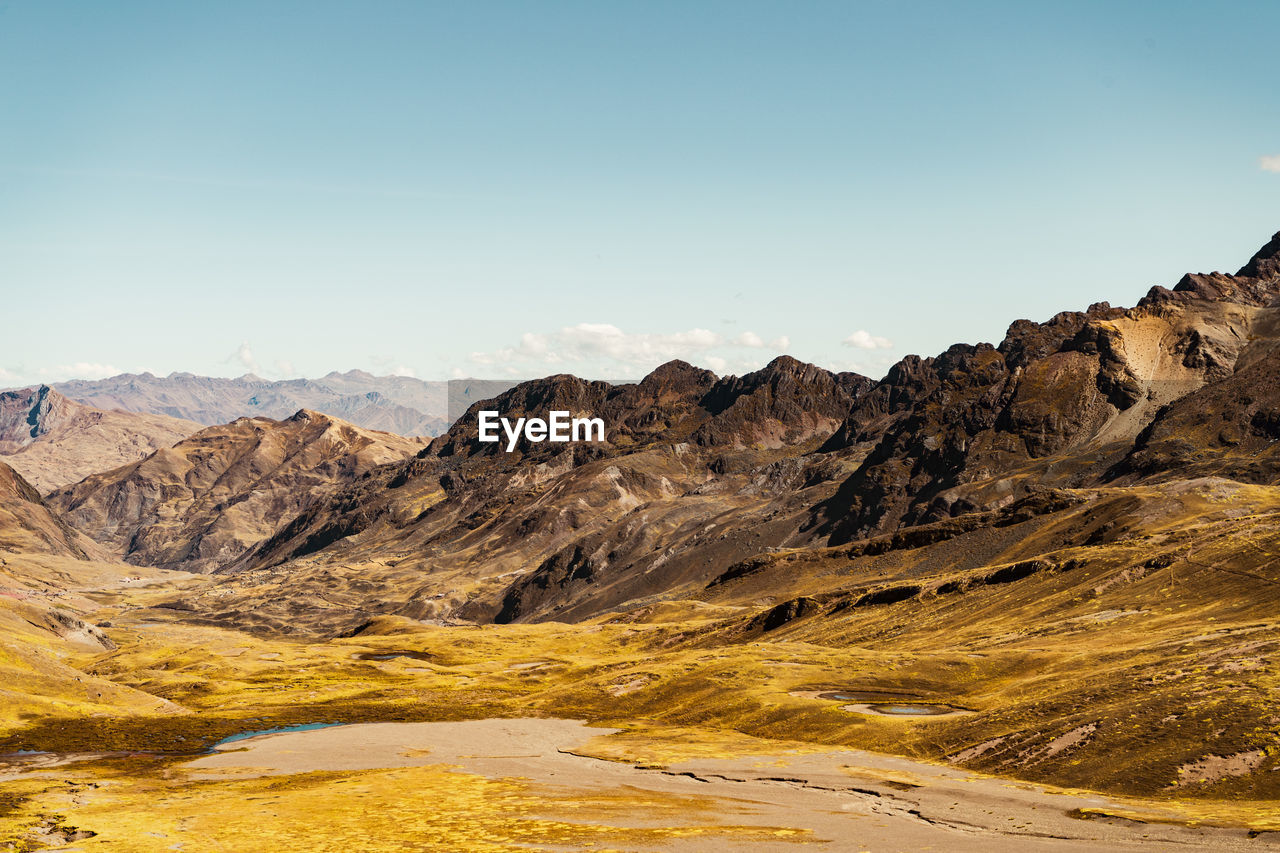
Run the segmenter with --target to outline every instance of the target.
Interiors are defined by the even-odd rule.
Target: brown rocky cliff
[[[1236,275],[1187,275],[1171,290],[1155,287],[1133,310],[1118,309],[1101,302],[1085,312],[1063,312],[1045,323],[1017,320],[999,347],[958,345],[934,359],[906,358],[861,399],[824,449],[832,453],[865,441],[870,447],[867,458],[831,499],[816,508],[809,529],[835,543],[1015,500],[1027,487],[1043,481],[1076,486],[1101,472],[1053,481],[1047,459],[1091,444],[1122,455],[1161,408],[1204,385],[1229,378],[1257,335],[1274,341],[1273,307],[1280,293],[1276,256],[1280,239],[1273,239]],[[1001,483],[1000,475],[1016,471],[1024,475]]]
[[[718,378],[715,374],[678,360],[663,364],[636,384],[614,386],[603,382],[589,382],[564,374],[523,383],[490,401],[474,404],[447,434],[433,444],[433,453],[443,458],[482,455],[513,463],[531,459],[544,460],[565,450],[564,445],[520,443],[520,454],[507,454],[505,442],[479,443],[477,421],[480,410],[494,410],[513,422],[520,417],[547,417],[550,410],[567,410],[575,416],[601,417],[606,424],[606,447],[578,447],[580,461],[650,446],[690,441],[704,447],[766,445],[776,448],[830,432],[843,421],[855,399],[873,385],[873,381],[853,373],[836,374],[783,355],[762,369],[742,376]]]
[[[716,571],[721,561],[741,559],[761,546],[760,511],[771,524],[769,537],[785,537],[789,516],[807,506],[806,486],[830,482],[839,469],[821,457],[810,467],[801,457],[832,430],[871,381],[854,374],[837,374],[785,357],[747,376],[722,378],[682,362],[666,363],[636,384],[612,386],[561,375],[526,383],[475,407],[427,451],[322,498],[234,566],[235,571],[274,566],[305,555],[318,563],[392,552],[422,555],[424,573],[464,571],[485,574],[540,564],[565,547],[589,537],[612,601],[632,595],[633,580],[663,586]],[[476,413],[482,409],[500,411],[504,417],[545,416],[554,408],[602,418],[609,427],[605,444],[525,444],[508,454],[499,444],[477,442]],[[688,557],[659,561],[663,535],[698,543]],[[698,532],[734,505],[752,509],[712,538]],[[518,608],[527,617],[530,609],[565,609],[572,591],[561,590],[535,607],[527,601]],[[503,605],[487,597],[471,606],[476,618],[492,618]],[[583,607],[598,606],[603,582],[581,598]],[[431,597],[414,614],[439,613],[442,606]],[[632,512],[642,513],[644,534],[638,535]],[[652,571],[630,571],[642,563]]]
[[[709,413],[709,419],[694,432],[692,439],[703,447],[734,443],[778,448],[821,434],[825,437],[845,420],[854,401],[874,385],[872,380],[854,373],[834,374],[814,365],[801,362],[788,356],[781,356],[759,371],[718,381],[700,401],[700,406]]]

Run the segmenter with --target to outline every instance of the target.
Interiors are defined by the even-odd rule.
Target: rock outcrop
[[[1262,361],[1277,343],[1280,279],[1275,258],[1280,239],[1275,238],[1237,274],[1186,275],[1173,289],[1155,288],[1133,309],[1118,309],[1101,302],[1084,312],[1065,312],[1042,324],[1017,320],[999,346],[957,345],[933,359],[906,358],[860,400],[825,449],[829,451],[864,444],[870,448],[866,460],[833,498],[814,510],[813,528],[836,543],[896,528],[1011,502],[1033,484],[1079,485],[1104,479],[1108,465],[1082,464],[1089,455],[1118,461],[1162,410],[1207,385],[1266,387],[1262,368],[1237,378],[1237,369]],[[1133,457],[1124,471],[1152,470],[1151,453]],[[1219,392],[1206,391],[1182,407],[1185,411],[1214,399]],[[1144,447],[1159,437],[1159,429],[1143,438]],[[1076,459],[1062,465],[1064,453]]]

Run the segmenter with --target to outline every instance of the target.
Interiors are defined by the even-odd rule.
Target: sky
[[[666,2],[343,2],[263,0],[208,3],[0,0],[0,386],[146,371],[293,378],[355,368],[423,377],[576,375],[633,378],[674,357],[726,374],[756,369],[779,354],[879,377],[905,354],[934,355],[955,342],[999,341],[1014,319],[1040,320],[1102,300],[1132,306],[1153,284],[1172,286],[1185,271],[1237,270],[1280,226],[1280,101],[1274,45],[1280,5],[1272,2]]]

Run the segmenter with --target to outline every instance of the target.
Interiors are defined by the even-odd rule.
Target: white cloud
[[[53,381],[64,381],[70,379],[76,379],[95,380],[117,375],[124,372],[114,366],[106,364],[85,362],[60,365],[50,368],[37,368],[36,373],[42,380]]]
[[[864,330],[857,330],[843,340],[843,345],[861,349],[889,349],[893,347],[893,342],[886,338],[872,335]]]
[[[635,367],[650,367],[677,358],[687,359],[698,356],[725,343],[722,335],[700,328],[668,334],[628,333],[610,324],[580,323],[548,334],[529,332],[522,335],[518,344],[488,352],[473,352],[470,357],[472,362],[485,365],[532,362],[548,365],[604,360]]]
[[[487,367],[486,373],[526,376],[540,372],[563,372],[614,377],[641,375],[663,363],[676,359],[685,360],[723,375],[729,372],[741,373],[759,369],[767,359],[760,351],[784,352],[790,347],[790,338],[783,336],[767,341],[755,332],[747,331],[729,337],[701,328],[665,334],[627,332],[611,324],[582,323],[547,333],[525,332],[514,345],[494,350],[470,353],[470,363]],[[473,369],[465,372],[455,371],[455,375],[476,375]]]
[[[399,365],[393,370],[392,370],[390,375],[403,377],[416,378],[416,373],[413,368],[403,365]]]
[[[248,341],[243,341],[235,351],[224,360],[227,362],[238,363],[245,368],[248,372],[256,374],[260,372],[259,367],[255,359],[250,345]]]
[[[121,374],[123,371],[114,365],[88,362],[76,362],[66,364],[28,369],[21,365],[11,368],[0,368],[0,383],[11,386],[25,386],[43,383],[53,383],[77,379],[88,380],[97,380]]]
[[[767,342],[759,335],[750,331],[744,331],[733,338],[728,342],[735,346],[752,348],[769,349],[780,351],[790,348],[790,340],[788,336],[780,336]]]
[[[1259,158],[1259,162],[1260,168],[1264,171],[1276,173],[1280,173],[1280,155],[1264,156]]]
[[[276,368],[280,375],[286,378],[294,378],[298,375],[291,361],[285,360],[277,360],[275,363]]]

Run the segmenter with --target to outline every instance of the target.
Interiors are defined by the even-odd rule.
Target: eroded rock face
[[[225,597],[216,603],[229,620],[247,611],[286,627],[292,618],[286,607],[270,618],[248,589],[255,580],[289,572],[289,588],[308,600],[322,592],[334,601],[332,575],[371,558],[387,597],[402,600],[395,612],[415,618],[522,619],[571,618],[695,579],[708,580],[721,567],[785,537],[804,508],[844,470],[831,456],[804,456],[826,439],[870,381],[850,374],[836,374],[782,357],[757,373],[723,379],[679,361],[663,365],[637,384],[617,386],[560,375],[523,384],[469,411],[448,433],[412,459],[317,499],[260,545],[224,569],[239,574],[229,584],[245,588],[245,599]],[[603,418],[608,427],[605,443],[521,443],[509,454],[503,444],[479,442],[476,413],[484,407],[511,419],[562,410]],[[330,610],[324,618],[368,619],[371,612]],[[315,566],[342,559],[342,567],[297,571],[300,560]],[[582,555],[565,573],[563,551]]]
[[[852,402],[874,386],[874,381],[854,373],[832,373],[783,355],[762,370],[740,377],[730,377],[717,383],[699,402],[712,416],[691,437],[703,447],[735,443],[746,446],[761,445],[775,448],[796,443],[819,434],[829,434],[844,420]]]
[[[370,432],[321,414],[303,410],[285,421],[243,418],[225,426],[209,428],[140,461],[93,476],[50,495],[49,502],[77,528],[131,563],[206,572],[230,563],[275,532],[319,496],[354,481],[376,467],[406,459],[423,446],[421,442],[386,433]]]
[[[853,372],[836,374],[783,355],[761,370],[738,377],[717,378],[715,374],[680,361],[665,363],[636,384],[615,386],[604,382],[590,382],[564,374],[524,383],[492,400],[474,405],[433,448],[440,457],[483,455],[514,459],[546,459],[563,449],[557,446],[522,444],[518,458],[506,453],[504,444],[478,442],[477,415],[481,409],[497,410],[505,417],[545,416],[551,410],[567,410],[575,416],[595,416],[605,420],[607,447],[597,449],[596,456],[658,444],[685,441],[704,447],[780,447],[831,433],[848,414],[850,404],[875,383]]]
[[[1108,481],[1116,483],[1208,476],[1227,477],[1249,483],[1273,484],[1280,480],[1280,349],[1272,348],[1224,380],[1206,386],[1179,399],[1162,409],[1138,437],[1133,447],[1108,474]]]

